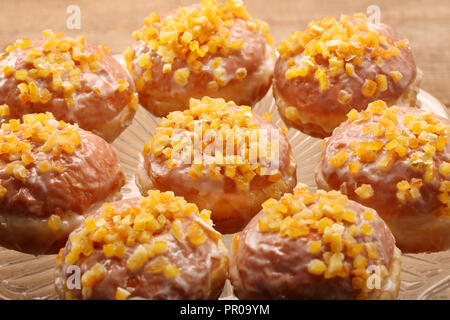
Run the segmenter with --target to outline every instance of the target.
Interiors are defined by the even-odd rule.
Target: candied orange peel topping
[[[5,77],[14,77],[20,83],[16,86],[20,89],[20,99],[22,103],[39,103],[44,104],[50,101],[53,97],[52,92],[58,91],[62,92],[66,105],[70,108],[77,104],[75,91],[81,87],[81,80],[80,76],[82,72],[98,73],[101,69],[101,64],[104,54],[110,53],[105,45],[101,45],[96,52],[91,53],[86,50],[86,43],[85,38],[80,36],[75,39],[73,39],[60,32],[54,33],[50,30],[42,31],[45,41],[40,47],[36,47],[32,40],[26,38],[18,40],[14,44],[7,47],[6,52],[0,56],[0,69]],[[10,65],[1,62],[10,54],[16,50],[22,50],[26,51],[25,61],[30,68],[27,69],[14,70]],[[116,90],[123,91],[128,87],[128,81],[119,79]],[[48,86],[41,85],[39,79],[47,79],[51,79],[51,84]],[[93,89],[101,90],[98,87]]]
[[[211,212],[207,210],[200,211],[196,205],[188,202],[181,197],[176,197],[173,192],[161,192],[157,190],[149,190],[147,197],[142,197],[137,205],[125,205],[118,207],[110,203],[104,203],[99,214],[90,216],[86,219],[82,229],[70,235],[71,248],[65,257],[65,264],[74,264],[93,254],[100,247],[106,259],[126,259],[126,266],[131,272],[140,270],[144,267],[144,272],[153,273],[162,273],[169,278],[175,278],[179,273],[178,266],[163,255],[167,248],[167,242],[154,240],[154,236],[169,231],[177,241],[191,243],[195,248],[210,238],[217,241],[221,238],[220,234],[212,228]],[[88,279],[83,285],[90,287],[103,276],[104,265],[98,264],[82,276]],[[117,296],[123,298],[127,295],[123,290],[118,290]],[[187,220],[187,226],[182,225]],[[125,253],[130,250],[130,255]]]
[[[436,118],[432,112],[424,111],[419,113],[411,112],[400,115],[398,106],[387,107],[385,102],[378,100],[369,104],[367,109],[359,112],[354,109],[347,114],[348,120],[356,124],[363,124],[362,131],[365,140],[354,139],[350,141],[347,148],[340,151],[329,158],[330,164],[337,168],[348,162],[349,172],[358,176],[360,163],[371,163],[376,162],[377,167],[383,171],[388,170],[395,161],[407,161],[410,167],[423,174],[422,178],[415,178],[410,181],[402,180],[397,183],[397,191],[396,195],[399,201],[413,201],[422,197],[420,189],[426,183],[432,183],[438,180],[440,184],[438,198],[445,206],[437,211],[436,215],[450,216],[447,185],[450,172],[450,163],[446,161],[435,163],[434,156],[444,152],[450,135],[450,125]],[[367,193],[360,189],[360,196]],[[344,152],[350,156],[347,157],[341,156]]]
[[[372,264],[379,264],[377,252],[377,245],[370,236],[373,230],[371,222],[375,216],[373,209],[368,209],[356,220],[357,212],[347,208],[348,197],[337,191],[328,192],[321,190],[314,193],[309,190],[307,185],[298,184],[293,194],[285,194],[280,200],[270,199],[263,203],[262,207],[265,214],[257,220],[259,231],[263,233],[279,233],[283,237],[288,237],[292,239],[308,236],[316,239],[308,242],[309,253],[314,257],[307,266],[309,273],[329,279],[335,277],[346,277],[350,275],[352,282],[364,283],[369,275],[366,271],[367,263],[370,259]],[[355,289],[369,290],[364,286],[354,286]],[[351,263],[346,262],[346,257],[351,259]],[[354,238],[359,235],[364,235],[362,237]],[[370,252],[366,249],[370,247]],[[311,234],[318,235],[313,237]]]
[[[208,173],[212,178],[227,177],[234,180],[239,189],[248,189],[251,181],[257,176],[267,175],[270,182],[277,182],[281,177],[279,170],[271,170],[271,161],[276,160],[277,141],[269,140],[269,133],[266,138],[260,131],[261,127],[257,122],[249,106],[237,106],[233,101],[227,102],[223,99],[214,99],[205,96],[201,100],[191,99],[189,110],[173,112],[161,120],[151,140],[145,144],[143,152],[144,156],[151,152],[156,156],[164,157],[166,167],[172,169],[181,163],[190,163],[189,175],[195,179]],[[230,149],[230,141],[232,142],[234,147]],[[201,129],[201,133],[196,130],[196,124],[198,129]],[[178,130],[185,134],[180,135]]]
[[[399,56],[400,50],[408,47],[408,41],[404,40],[393,43],[387,37],[370,27],[366,16],[362,14],[355,14],[353,18],[342,14],[339,21],[332,17],[328,17],[321,20],[311,22],[305,30],[291,33],[288,39],[282,42],[278,48],[281,58],[287,61],[288,70],[284,73],[287,80],[306,77],[309,73],[314,73],[322,90],[328,89],[328,78],[344,73],[350,76],[354,76],[356,67],[361,65],[367,53],[380,67],[383,63],[383,59]],[[377,90],[385,91],[387,87],[387,80],[385,75],[380,75],[373,79],[367,79],[361,90],[364,96],[372,97]],[[347,92],[341,92],[338,98],[339,103],[346,104],[350,102],[352,97]],[[401,81],[401,72],[397,71],[392,74],[393,82]],[[326,60],[328,67],[319,67],[319,60]],[[303,54],[300,60],[295,58],[298,54]]]
[[[0,128],[0,161],[6,163],[5,172],[19,180],[24,180],[28,178],[30,174],[30,167],[35,164],[40,172],[47,172],[53,170],[59,171],[64,170],[61,163],[56,160],[51,162],[48,160],[37,161],[41,154],[47,154],[57,157],[63,153],[69,154],[74,152],[80,146],[81,142],[77,125],[71,125],[64,122],[55,120],[51,113],[40,113],[23,115],[22,120],[16,119],[11,119],[7,122],[3,123]],[[2,195],[2,191],[5,187],[0,187],[0,198]]]
[[[175,58],[180,58],[187,61],[188,69],[173,75],[176,82],[182,86],[187,83],[190,72],[199,72],[203,67],[202,58],[209,55],[217,55],[228,56],[235,50],[240,50],[244,45],[244,39],[232,39],[230,29],[236,19],[244,20],[247,28],[251,30],[260,30],[270,45],[274,42],[270,34],[268,25],[260,20],[252,19],[241,1],[228,1],[224,4],[220,3],[215,0],[202,0],[200,4],[192,7],[180,7],[174,14],[162,19],[153,11],[144,21],[146,27],[133,33],[133,37],[136,41],[143,40],[150,49],[161,57],[164,63],[163,73],[171,72]],[[149,80],[152,76],[151,72],[152,62],[148,54],[141,54],[137,59],[139,66],[146,69],[143,80]],[[129,48],[124,53],[125,60],[131,72],[131,62],[134,57],[133,51]],[[241,68],[236,75],[239,80],[246,77],[246,70]],[[217,85],[221,85],[224,76],[215,73]],[[215,61],[211,66],[214,70],[220,65],[220,61]],[[217,73],[224,72],[217,68]]]

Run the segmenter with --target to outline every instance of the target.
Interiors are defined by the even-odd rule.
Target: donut
[[[199,211],[196,205],[188,202],[181,197],[174,196],[173,192],[161,192],[157,190],[150,190],[147,197],[129,199],[104,204],[97,212],[86,219],[84,224],[72,232],[66,245],[60,252],[55,275],[55,286],[60,299],[105,299],[109,300],[144,299],[160,300],[189,299],[218,299],[224,286],[228,271],[228,256],[226,247],[222,243],[221,234],[213,229],[209,210]],[[70,279],[77,275],[78,286]]]
[[[348,113],[348,119],[339,126],[325,144],[315,172],[316,181],[319,188],[340,190],[350,198],[376,210],[389,226],[396,238],[398,247],[404,252],[429,252],[450,249],[450,213],[448,193],[450,189],[450,146],[447,142],[450,132],[450,121],[430,112],[415,108],[394,106],[389,107],[382,101],[375,101],[359,114],[355,109]]]
[[[356,14],[352,17],[342,15],[339,21],[330,17],[311,22],[305,30],[291,33],[288,39],[282,42],[278,48],[279,56],[275,68],[273,92],[280,115],[287,125],[312,136],[321,138],[330,136],[334,128],[347,119],[346,115],[351,109],[362,110],[371,102],[381,99],[389,105],[415,106],[421,75],[417,68],[407,39],[401,39],[391,27],[382,23],[371,22],[362,14]]]
[[[384,222],[375,211],[349,199],[340,192],[319,190],[315,193],[311,192],[305,184],[299,184],[292,193],[285,194],[280,200],[270,199],[263,203],[261,212],[254,217],[241,233],[234,236],[230,261],[230,277],[236,296],[240,299],[296,299],[300,300],[309,299],[345,300],[354,299],[394,299],[398,296],[400,277],[400,250],[396,247],[394,237]]]
[[[216,97],[234,101],[239,105],[253,105],[265,96],[272,83],[273,70],[276,58],[273,46],[274,41],[270,35],[268,25],[261,21],[252,19],[241,1],[227,1],[225,5],[212,0],[202,0],[200,4],[180,8],[162,17],[153,11],[144,21],[146,26],[132,34],[135,41],[134,47],[125,50],[124,57],[127,67],[135,82],[141,105],[153,114],[162,117],[173,111],[188,109],[190,97],[199,99],[204,96]]]
[[[72,124],[77,123],[81,128],[95,133],[109,142],[113,141],[131,122],[138,106],[138,98],[133,81],[124,68],[109,54],[109,50],[105,45],[95,46],[86,42],[85,37],[70,38],[61,33],[54,33],[50,30],[43,30],[43,38],[35,40],[25,38],[16,41],[14,45],[10,45],[0,57],[0,104],[7,104],[9,108],[9,114],[2,115],[2,119],[19,119],[25,114],[51,112],[57,120],[62,120]]]
[[[220,98],[205,97],[200,100],[190,99],[189,110],[172,112],[159,123],[151,140],[144,145],[141,162],[136,173],[136,182],[144,196],[149,189],[169,190],[191,202],[196,203],[200,209],[211,210],[216,229],[222,233],[231,233],[241,230],[252,217],[259,212],[261,204],[270,197],[278,198],[286,192],[292,191],[296,183],[296,164],[293,158],[290,145],[282,129],[271,123],[269,114],[265,114],[265,118],[252,112],[250,106],[238,106],[232,101],[228,102]]]
[[[87,215],[107,200],[114,200],[121,198],[120,189],[125,183],[125,176],[121,169],[117,155],[110,145],[104,140],[91,132],[79,129],[77,125],[68,124],[61,120],[57,122],[51,113],[26,114],[20,119],[12,119],[1,125],[0,132],[0,245],[7,248],[36,255],[57,253],[64,245],[70,232],[81,224]],[[4,104],[0,109],[5,110]]]

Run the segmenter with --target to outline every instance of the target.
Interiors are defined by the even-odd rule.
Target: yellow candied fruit
[[[408,181],[407,180],[403,180],[397,183],[397,189],[401,191],[406,191],[410,189],[410,185]]]
[[[208,81],[207,87],[210,91],[211,90],[215,91],[219,89],[219,86],[217,82],[215,81],[210,81],[209,83]]]
[[[353,76],[355,72],[354,65],[351,63],[346,63],[345,66],[345,70],[348,75]]]
[[[4,104],[2,105],[0,105],[0,117],[5,117],[10,115],[10,110],[8,105]]]
[[[322,241],[320,240],[316,240],[318,241],[312,241],[308,243],[309,251],[310,253],[315,254],[320,252],[322,245]]]
[[[116,300],[127,300],[127,299],[131,294],[130,292],[122,288],[118,287],[116,291],[115,296]]]
[[[11,76],[14,72],[15,70],[11,67],[7,65],[2,68],[2,70],[3,74],[7,77]]]
[[[422,180],[420,179],[412,179],[410,184],[407,180],[403,180],[397,183],[397,187],[398,191],[396,195],[399,200],[404,201],[408,199],[416,199],[420,197],[421,196],[420,191],[420,189],[422,185]]]
[[[188,83],[188,79],[190,72],[188,68],[183,68],[176,70],[174,73],[174,78],[176,82],[177,83],[182,86],[184,86]]]
[[[441,192],[443,193],[439,193],[437,197],[439,201],[447,206],[448,206],[450,202],[450,198],[449,197],[448,192]]]
[[[346,221],[350,223],[354,223],[356,217],[356,213],[354,211],[350,210],[345,210],[342,217],[342,220]]]
[[[327,217],[323,217],[325,218],[320,219],[317,226],[318,227],[317,229],[319,233],[323,233],[324,231],[327,227],[331,227],[333,224],[333,220]]]
[[[288,236],[293,239],[303,236],[305,236],[309,234],[310,230],[307,226],[290,217],[287,217],[281,222],[280,227],[280,234],[283,236]]]
[[[53,230],[58,230],[60,226],[61,222],[61,217],[58,215],[52,214],[48,220],[48,226]]]
[[[352,121],[356,120],[359,116],[359,112],[355,109],[352,109],[351,111],[347,113],[347,118]]]
[[[170,230],[172,234],[179,242],[183,242],[184,240],[182,225],[180,220],[177,220],[173,222]]]
[[[285,109],[285,115],[287,119],[292,121],[300,118],[300,115],[297,109],[297,108],[290,106]]]
[[[196,246],[197,246],[205,242],[207,238],[206,234],[203,229],[202,229],[198,223],[194,223],[190,225],[190,226],[186,231],[186,235],[189,241]]]
[[[356,188],[354,192],[360,197],[364,199],[368,199],[372,197],[373,197],[374,193],[372,186],[369,184],[362,184],[360,187]]]
[[[119,259],[123,258],[123,257],[125,253],[125,247],[123,243],[121,242],[117,242],[115,243],[110,243],[103,245],[103,250],[105,257],[109,258],[114,257],[118,257]]]
[[[377,88],[382,92],[386,91],[388,87],[387,77],[384,75],[380,74],[376,76]]]
[[[163,74],[166,74],[171,72],[172,70],[172,65],[167,63],[163,65],[163,69],[162,70]]]
[[[20,120],[16,119],[13,119],[9,120],[9,130],[14,131],[18,131],[20,128]]]
[[[211,62],[211,68],[215,69],[219,67],[220,67],[220,66],[222,63],[222,58],[219,57],[215,59]]]
[[[7,190],[4,186],[0,185],[0,198],[6,197],[5,196],[7,192]]]
[[[359,232],[359,230],[357,226],[355,225],[351,225],[348,230],[350,235],[353,236],[357,235]]]
[[[387,106],[385,102],[381,100],[377,100],[368,104],[367,110],[368,110],[374,114],[380,115],[381,114],[386,111]]]
[[[304,66],[296,67],[292,67],[287,70],[285,76],[286,79],[289,80],[299,77],[303,77],[303,78],[307,76],[309,71],[307,66],[303,65]]]
[[[372,242],[370,243],[366,243],[366,248],[367,254],[369,259],[377,259],[378,257],[378,253],[377,244]]]
[[[391,71],[391,76],[394,82],[399,82],[403,77],[402,73],[399,71],[393,71],[392,73]]]
[[[167,243],[164,241],[155,241],[151,247],[151,249],[148,249],[147,247],[147,254],[149,254],[149,256],[152,256],[164,253],[165,252],[167,247]]]
[[[38,170],[43,173],[48,172],[52,170],[52,166],[50,162],[48,160],[44,160],[40,162],[39,162],[38,166]]]
[[[343,266],[343,261],[344,255],[341,253],[333,253],[330,258],[325,274],[325,278],[330,278],[336,276],[342,272]]]
[[[425,181],[430,182],[432,182],[434,180],[435,176],[435,169],[433,164],[431,164],[426,166],[425,175]]]
[[[28,70],[21,69],[22,70],[18,70],[15,72],[15,76],[17,80],[19,80],[23,81],[27,79],[28,72],[26,71]]]
[[[360,162],[358,161],[350,161],[348,164],[349,172],[354,175],[358,174],[360,170],[361,166]]]
[[[373,228],[370,224],[366,223],[363,223],[360,228],[361,232],[365,235],[368,236],[373,233]]]
[[[240,68],[238,68],[235,73],[236,77],[238,80],[242,80],[246,78],[247,76],[247,69],[242,67]]]
[[[83,287],[87,287],[88,288],[92,287],[97,283],[103,278],[105,273],[105,269],[103,265],[99,263],[96,263],[93,267],[83,274],[81,280]]]
[[[308,272],[315,275],[322,275],[327,269],[326,265],[325,264],[322,260],[316,259],[314,259],[310,261],[307,268],[308,268]]]
[[[346,151],[347,150],[341,150],[333,156],[329,157],[329,159],[328,160],[333,167],[340,167],[344,165],[348,159],[348,155]]]
[[[127,263],[127,267],[130,271],[134,271],[138,269],[146,262],[148,257],[147,252],[144,246],[143,245],[139,245],[135,250],[132,255],[128,258]]]
[[[367,97],[371,97],[374,95],[377,88],[377,83],[371,80],[366,79],[364,83],[361,91],[363,95]]]
[[[443,161],[440,166],[439,168],[439,172],[442,176],[447,177],[450,173],[450,164],[449,162]]]
[[[377,165],[380,169],[385,170],[387,170],[391,165],[395,159],[393,153],[388,152],[378,161]]]
[[[409,44],[409,43],[408,39],[403,39],[398,41],[394,44],[398,47],[396,48],[402,49],[406,48]]]
[[[126,91],[129,86],[129,85],[128,81],[121,79],[119,79],[118,82],[117,90],[120,92]]]
[[[347,248],[347,254],[349,257],[353,257],[364,252],[364,243],[357,243],[359,244],[354,244],[348,247]],[[358,229],[354,224],[353,226],[357,229]]]
[[[150,56],[146,54],[143,54],[139,56],[137,60],[138,65],[143,68],[149,68],[151,65],[151,60]]]
[[[353,267],[356,269],[366,269],[367,259],[367,258],[362,255],[358,254],[358,255],[354,257],[353,262]]]
[[[169,265],[165,267],[164,272],[165,276],[170,279],[173,278],[177,277],[180,271],[179,270],[177,266],[173,264],[169,264]]]
[[[340,90],[338,93],[338,95],[337,99],[339,103],[345,105],[349,103],[352,99],[352,94],[344,90]]]
[[[369,221],[372,221],[373,220],[375,216],[373,212],[369,210],[365,210],[363,214],[364,218]]]
[[[319,85],[321,90],[325,90],[329,88],[329,82],[328,77],[326,71],[326,69],[322,67],[323,68],[319,68],[315,73],[315,78],[319,81]]]

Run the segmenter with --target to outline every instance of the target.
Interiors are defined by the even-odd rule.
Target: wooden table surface
[[[338,1],[322,0],[245,0],[246,5],[252,16],[264,20],[270,24],[272,33],[278,43],[289,35],[291,31],[303,29],[309,21],[327,16],[339,17],[341,13],[351,14],[357,12],[365,12],[369,5],[378,5],[381,10],[381,21],[391,25],[403,36],[410,40],[417,64],[425,72],[422,87],[450,108],[450,88],[448,76],[450,69],[450,0],[384,0],[380,1],[368,0],[342,0]],[[83,0],[79,1],[69,0],[0,0],[0,51],[20,37],[39,38],[41,30],[48,28],[73,35],[84,35],[92,43],[106,43],[114,53],[120,53],[132,43],[131,33],[140,27],[145,17],[153,10],[162,14],[181,5],[187,5],[198,0]],[[72,4],[78,5],[81,12],[81,30],[67,30],[66,21],[69,16],[66,12],[67,7]]]

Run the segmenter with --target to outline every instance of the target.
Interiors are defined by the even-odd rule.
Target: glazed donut
[[[91,131],[111,142],[131,123],[138,106],[138,99],[134,84],[127,72],[109,53],[108,48],[104,45],[97,47],[90,44],[82,37],[74,39],[67,37],[61,33],[54,33],[49,30],[44,30],[42,39],[35,40],[25,39],[18,40],[15,44],[7,47],[6,51],[0,57],[0,104],[7,104],[10,109],[10,113],[1,116],[5,119],[20,119],[24,114],[50,112],[58,119],[72,124],[76,123],[83,129]]]
[[[12,119],[1,125],[0,134],[0,245],[7,248],[37,255],[57,253],[65,243],[70,232],[83,222],[84,217],[106,200],[114,200],[121,198],[120,189],[125,183],[125,176],[121,169],[116,153],[106,141],[90,132],[79,129],[77,125],[71,125],[64,122],[55,120],[51,113],[24,115],[22,120]]]
[[[450,189],[450,147],[447,142],[450,132],[450,121],[430,112],[426,112],[415,108],[393,106],[388,108],[382,100],[370,103],[367,109],[359,113],[353,109],[348,115],[349,119],[338,127],[325,144],[315,173],[317,185],[321,188],[340,190],[350,198],[376,210],[387,223],[395,236],[399,248],[405,252],[417,252],[446,250],[450,248],[450,213],[448,193]]]
[[[363,14],[355,14],[353,18],[342,15],[338,23],[333,17],[310,23],[306,30],[292,33],[288,39],[282,42],[278,49],[280,56],[276,62],[273,91],[280,115],[288,126],[295,128],[309,135],[322,138],[331,135],[333,129],[346,119],[346,114],[353,108],[361,111],[369,103],[379,99],[383,100],[389,105],[397,104],[408,105],[412,107],[416,106],[416,97],[421,76],[417,68],[407,40],[401,40],[391,27],[382,23],[370,23]]]
[[[189,110],[173,112],[161,120],[150,142],[146,143],[142,153],[143,157],[136,175],[137,184],[144,195],[148,189],[170,190],[196,204],[202,209],[211,210],[216,229],[223,233],[231,233],[241,230],[254,215],[259,212],[261,203],[271,197],[278,198],[286,192],[292,191],[296,183],[296,165],[293,158],[290,145],[283,131],[269,120],[252,112],[249,106],[238,106],[233,102],[205,97],[201,100],[191,99]],[[270,114],[264,115],[270,119]]]
[[[157,300],[192,299],[217,299],[223,289],[228,271],[228,252],[222,242],[220,233],[214,230],[210,218],[210,211],[206,210],[199,211],[195,204],[188,203],[181,197],[175,197],[173,193],[150,190],[148,197],[129,199],[105,204],[93,215],[86,219],[84,224],[71,234],[69,240],[58,256],[58,265],[56,271],[55,286],[60,299],[152,299]],[[82,283],[78,288],[72,285],[70,278],[76,266]]]
[[[124,52],[124,60],[135,81],[141,105],[156,116],[166,116],[169,112],[188,109],[190,97],[199,99],[204,96],[216,97],[234,101],[239,105],[253,105],[264,97],[271,85],[275,59],[274,42],[269,33],[268,25],[261,21],[252,19],[240,1],[227,1],[225,5],[212,0],[202,0],[201,4],[181,8],[161,18],[155,13],[151,13],[145,20],[145,27],[132,35],[136,41],[133,49],[129,48]]]
[[[395,299],[398,295],[400,280],[400,250],[396,248],[394,238],[384,222],[375,211],[349,199],[338,191],[327,192],[320,190],[315,193],[309,192],[307,185],[299,184],[295,189],[293,194],[286,194],[278,201],[271,199],[264,202],[262,211],[251,220],[242,233],[235,235],[230,263],[230,277],[236,296],[242,299],[378,299]]]

